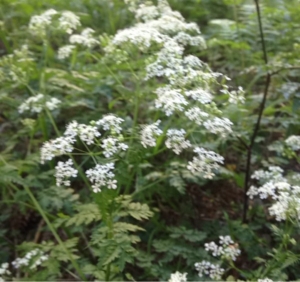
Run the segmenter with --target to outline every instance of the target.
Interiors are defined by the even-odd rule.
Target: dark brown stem
[[[261,102],[259,110],[258,117],[253,133],[251,137],[250,146],[249,144],[247,154],[246,171],[244,185],[244,196],[243,219],[243,223],[247,222],[248,200],[247,191],[248,193],[250,179],[251,169],[251,162],[253,150],[253,148],[260,126],[260,124],[267,98],[268,91],[271,81],[271,75],[269,72],[266,77],[265,87],[264,89],[263,98]],[[266,65],[268,64],[268,58],[265,43],[263,30],[260,11],[259,0],[254,0],[256,7],[257,16],[259,25],[260,34],[262,45],[263,58]]]

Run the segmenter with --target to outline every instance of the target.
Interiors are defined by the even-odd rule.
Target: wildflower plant
[[[205,243],[205,249],[207,252],[211,252],[213,257],[220,257],[222,260],[231,262],[236,260],[236,259],[241,253],[241,252],[237,244],[233,241],[229,235],[224,236],[220,236],[219,241],[220,245],[218,246],[215,242]],[[197,270],[200,277],[207,276],[214,280],[221,280],[224,273],[225,273],[225,269],[220,266],[219,264],[215,264],[205,260],[195,263],[195,269]]]
[[[218,66],[219,57],[211,58],[215,48],[233,46],[238,46],[240,42],[204,40],[211,34],[202,34],[198,25],[174,9],[180,1],[115,0],[66,2],[56,3],[54,9],[51,1],[38,6],[34,13],[20,14],[20,31],[16,29],[15,17],[5,16],[5,25],[0,25],[0,53],[4,44],[0,59],[0,123],[0,135],[0,181],[4,207],[0,222],[5,236],[0,241],[3,257],[0,268],[0,279],[63,280],[156,280],[183,281],[208,278],[214,280],[227,279],[229,270],[239,272],[234,279],[286,278],[284,271],[300,258],[287,250],[291,245],[295,246],[293,233],[299,218],[299,178],[295,172],[288,174],[287,161],[282,159],[282,152],[293,161],[298,160],[299,138],[296,131],[284,143],[280,132],[275,148],[265,160],[251,153],[268,139],[264,131],[260,132],[260,118],[265,127],[274,128],[273,119],[279,107],[289,104],[285,100],[266,110],[266,119],[262,117],[263,105],[253,137],[249,128],[256,120],[250,112],[256,113],[258,97],[248,98],[251,88],[238,74],[251,70]],[[215,206],[219,198],[212,193],[216,178],[233,186],[244,186],[244,214],[255,217],[254,223],[231,221],[224,222],[218,214],[208,225],[205,202],[221,215],[223,207]],[[269,224],[278,247],[268,253],[266,238],[253,235],[261,218],[264,205],[268,207],[268,219],[286,223],[286,234]],[[235,243],[230,236],[219,236],[219,242],[204,243],[210,236],[216,238],[216,234],[231,234],[240,243]],[[256,260],[257,264],[242,264],[252,270],[248,272],[240,267],[246,253],[251,261]],[[31,2],[26,0],[21,3],[13,1],[16,10],[31,6]],[[258,70],[269,77],[273,67],[273,63]],[[247,246],[248,241],[263,248],[264,254],[257,249]],[[238,7],[230,1],[224,1],[224,5],[235,7],[234,14],[239,12]],[[227,199],[221,201],[231,204],[233,210],[240,204]],[[10,230],[14,237],[13,247],[7,235]],[[258,168],[250,178],[251,165]],[[284,123],[292,131],[294,123]],[[236,41],[242,40],[243,34],[234,37]],[[246,168],[236,165],[245,160]],[[232,197],[241,192],[228,191]],[[291,110],[286,110],[285,114],[292,115]],[[274,272],[280,266],[280,275]],[[275,149],[280,142],[281,151]],[[248,214],[247,195],[250,200]],[[249,53],[243,57],[248,62]],[[267,169],[259,169],[262,163]]]

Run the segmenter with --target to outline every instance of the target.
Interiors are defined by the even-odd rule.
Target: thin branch
[[[256,8],[257,15],[258,19],[260,34],[262,46],[263,56],[266,65],[267,63],[268,65],[268,59],[267,52],[265,44],[263,29],[262,24],[260,8],[259,4],[259,0],[254,0]]]
[[[271,81],[271,75],[269,72],[266,77],[265,87],[264,89],[263,98],[260,105],[258,117],[252,136],[247,154],[246,170],[244,186],[244,196],[243,219],[243,223],[247,222],[248,201],[247,192],[249,188],[250,177],[251,171],[251,163],[253,148],[260,126],[261,119],[262,117],[266,102],[269,88]],[[258,19],[260,34],[262,45],[263,58],[266,65],[268,64],[268,59],[266,47],[265,43],[263,30],[260,11],[259,0],[254,0],[256,6],[256,10]]]

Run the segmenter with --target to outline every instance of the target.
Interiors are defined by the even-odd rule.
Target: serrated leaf
[[[97,205],[93,203],[89,203],[91,204],[86,204],[77,206],[76,208],[78,212],[78,213],[73,216],[68,220],[65,222],[66,226],[74,225],[78,226],[83,224],[87,225],[94,221],[96,222],[101,220],[101,215]]]

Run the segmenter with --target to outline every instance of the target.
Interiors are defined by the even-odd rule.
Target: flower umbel
[[[117,187],[117,182],[114,178],[115,174],[112,172],[114,168],[114,164],[112,163],[107,163],[109,164],[102,165],[98,164],[92,169],[86,170],[86,174],[88,178],[93,184],[92,186],[94,193],[101,192],[101,188],[107,186],[107,188],[112,189],[116,189]]]

